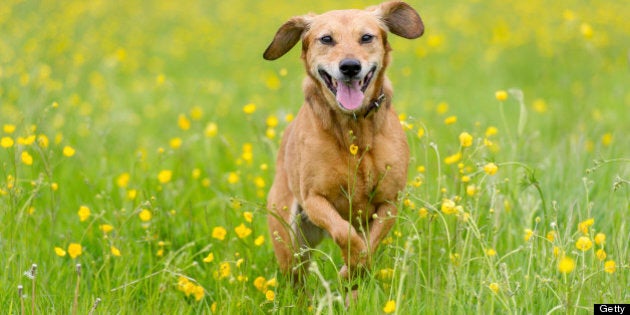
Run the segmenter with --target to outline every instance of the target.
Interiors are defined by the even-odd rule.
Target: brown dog
[[[308,248],[317,245],[327,233],[340,247],[345,264],[340,271],[340,276],[347,277],[370,265],[372,254],[394,224],[397,197],[406,185],[409,152],[405,134],[391,105],[392,87],[384,72],[390,61],[390,46],[387,40],[388,32],[410,39],[420,37],[425,29],[417,12],[406,3],[393,1],[363,10],[347,10],[333,11],[318,15],[311,14],[293,17],[281,26],[264,54],[266,60],[275,60],[287,52],[302,39],[302,56],[307,74],[303,84],[305,102],[293,122],[286,128],[278,154],[275,179],[268,196],[268,222],[280,268],[285,272],[298,273],[302,263],[308,260]]]

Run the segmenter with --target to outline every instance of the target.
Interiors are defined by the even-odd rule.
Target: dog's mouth
[[[373,66],[371,70],[361,79],[354,79],[340,80],[336,79],[323,69],[318,70],[320,76],[325,84],[335,97],[340,106],[344,109],[349,111],[353,111],[358,109],[363,105],[364,93],[370,84],[376,70],[376,66]]]

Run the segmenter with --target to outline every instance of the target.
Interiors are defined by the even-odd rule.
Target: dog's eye
[[[324,45],[329,45],[333,44],[333,39],[332,37],[327,35],[328,36],[324,36],[319,39],[321,43],[326,44]]]
[[[364,34],[361,38],[361,43],[368,43],[372,42],[372,41],[374,37],[374,35],[368,34]]]

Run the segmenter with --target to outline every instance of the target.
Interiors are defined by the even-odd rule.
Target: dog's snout
[[[344,76],[349,77],[353,77],[358,74],[361,70],[361,64],[359,60],[350,58],[346,58],[341,61],[339,65],[339,69]]]

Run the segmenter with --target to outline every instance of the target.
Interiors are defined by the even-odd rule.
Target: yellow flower
[[[253,103],[248,103],[250,104],[246,104],[243,108],[243,111],[244,113],[249,115],[254,113],[256,110],[256,105]]]
[[[394,276],[394,269],[390,268],[385,268],[378,271],[377,276],[381,281],[387,281],[391,280]]]
[[[455,116],[450,116],[444,119],[444,123],[447,125],[449,125],[453,124],[457,122],[457,117]]]
[[[107,233],[113,230],[115,228],[112,225],[108,224],[101,224],[103,225],[99,225],[99,229],[104,233]]]
[[[449,165],[452,164],[459,162],[462,156],[460,152],[458,152],[454,154],[446,157],[444,160],[445,164]]]
[[[580,31],[583,36],[588,39],[593,37],[593,29],[591,25],[587,23],[582,23],[580,26]]]
[[[226,236],[227,232],[225,228],[218,226],[220,227],[215,227],[212,232],[212,237],[219,240],[224,240],[225,236]]]
[[[603,233],[597,233],[594,239],[596,244],[601,246],[602,245],[605,243],[606,235]]]
[[[231,274],[231,268],[229,263],[227,262],[222,262],[219,267],[219,271],[218,275],[219,279],[223,279],[229,277]]]
[[[251,223],[253,219],[253,213],[251,212],[243,212],[243,216],[246,222],[247,222]]]
[[[189,130],[191,126],[191,122],[190,121],[184,114],[180,114],[178,117],[178,119],[177,123],[179,128],[184,131]]]
[[[33,158],[27,151],[23,151],[21,155],[21,159],[22,163],[29,166],[33,164]]]
[[[258,236],[254,241],[254,243],[256,246],[260,246],[264,244],[265,239],[263,235]]]
[[[209,263],[213,261],[214,259],[214,255],[212,252],[208,254],[203,260],[203,262]]]
[[[616,270],[616,265],[615,261],[611,260],[607,261],[606,261],[604,265],[604,271],[611,274],[615,272]]]
[[[487,256],[491,257],[496,256],[497,253],[495,249],[490,248],[485,251],[485,252]]]
[[[193,291],[192,293],[196,301],[200,301],[204,296],[205,292],[202,286],[196,285],[195,287],[194,285]]]
[[[555,231],[549,231],[546,236],[546,239],[551,242],[553,242],[555,239],[555,235],[556,235]]]
[[[9,148],[13,146],[14,145],[14,141],[11,137],[5,136],[0,139],[0,146],[4,148]]]
[[[267,290],[265,293],[265,297],[267,301],[274,301],[275,297],[275,292],[272,290]]]
[[[54,247],[55,254],[61,257],[64,257],[66,255],[66,251],[63,249],[59,247]]]
[[[497,128],[493,126],[489,126],[486,130],[485,132],[485,136],[488,137],[490,137],[497,134],[498,133],[498,129]]]
[[[593,225],[594,225],[594,218],[590,218],[586,220],[579,223],[578,226],[579,231],[580,231],[584,234],[588,234],[589,228],[590,227]]]
[[[349,148],[349,150],[352,155],[356,155],[358,152],[358,146],[354,144],[351,144]]]
[[[590,249],[592,246],[593,245],[591,239],[585,236],[583,236],[579,238],[578,239],[576,243],[576,248],[582,251],[586,251]]]
[[[151,211],[146,209],[142,209],[139,213],[139,218],[144,222],[150,221],[152,217],[152,215]]]
[[[490,162],[483,166],[483,170],[489,175],[495,175],[498,170],[498,166],[494,163]]]
[[[443,201],[441,207],[441,211],[445,214],[453,214],[457,213],[457,209],[456,204],[453,200],[447,199],[443,199]]]
[[[530,229],[525,229],[524,231],[525,235],[524,233],[524,239],[526,242],[529,241],[534,234],[534,232]]]
[[[558,257],[560,255],[561,251],[561,250],[558,246],[554,246],[552,251],[554,256],[554,257]]]
[[[463,147],[469,147],[472,145],[473,141],[473,137],[467,132],[463,132],[459,135],[460,145]]]
[[[127,187],[130,180],[130,174],[125,172],[125,173],[120,174],[117,178],[116,181],[117,186],[121,188],[125,188]]]
[[[266,280],[264,277],[260,276],[254,280],[253,284],[256,288],[258,290],[262,292],[264,292],[266,288]]]
[[[257,188],[265,188],[266,184],[263,178],[259,176],[254,179],[254,183]]]
[[[242,222],[240,225],[235,228],[235,231],[238,237],[242,239],[248,236],[252,233],[252,230],[244,225]]]
[[[111,246],[110,249],[112,255],[117,257],[121,256],[121,253],[119,249],[114,246]]]
[[[76,243],[70,243],[67,250],[68,253],[71,258],[74,259],[81,255],[82,253],[82,247],[80,244]]]
[[[563,256],[559,261],[557,267],[560,272],[564,274],[566,274],[570,273],[574,270],[576,265],[575,261],[571,258],[567,256]]]
[[[158,180],[161,184],[165,184],[171,181],[172,177],[172,171],[170,170],[161,170],[158,174]]]
[[[466,189],[466,193],[467,195],[472,197],[473,196],[476,194],[477,190],[476,186],[473,184],[469,185],[467,185]]]
[[[497,283],[494,282],[489,284],[489,289],[495,293],[496,294],[498,293],[500,288],[498,283]]]
[[[172,138],[169,142],[169,146],[173,149],[177,149],[181,147],[183,141],[182,140],[180,137],[174,137],[176,138]]]
[[[190,115],[192,120],[196,120],[196,121],[200,120],[203,116],[204,112],[203,113],[203,108],[199,106],[194,106],[190,111]]]
[[[69,146],[65,146],[62,151],[63,155],[67,157],[71,157],[75,154],[76,150],[73,147]]]
[[[508,93],[504,90],[499,90],[495,92],[495,96],[497,100],[501,101],[505,101],[508,97]]]
[[[228,180],[227,178],[228,183],[232,184],[236,184],[240,179],[239,175],[235,172],[230,172],[228,175]]]
[[[421,218],[425,218],[427,217],[429,213],[427,209],[423,207],[419,209],[418,213],[420,217]]]
[[[274,115],[269,115],[266,120],[266,123],[267,127],[272,128],[276,127],[278,124],[278,118]]]
[[[604,249],[598,249],[596,252],[596,256],[598,260],[602,261],[606,259],[607,255]]]
[[[215,137],[218,133],[218,127],[216,123],[212,122],[209,122],[204,131],[205,136],[209,138]]]
[[[78,211],[78,215],[81,222],[83,222],[87,220],[90,216],[91,212],[90,209],[86,206],[81,205]]]
[[[8,134],[12,134],[16,129],[16,126],[11,124],[4,124],[3,127],[3,131]]]
[[[441,115],[447,112],[449,108],[449,104],[445,102],[441,102],[437,105],[436,110],[436,112]]]
[[[387,314],[393,313],[396,309],[396,302],[392,300],[388,300],[383,308],[383,311]]]

